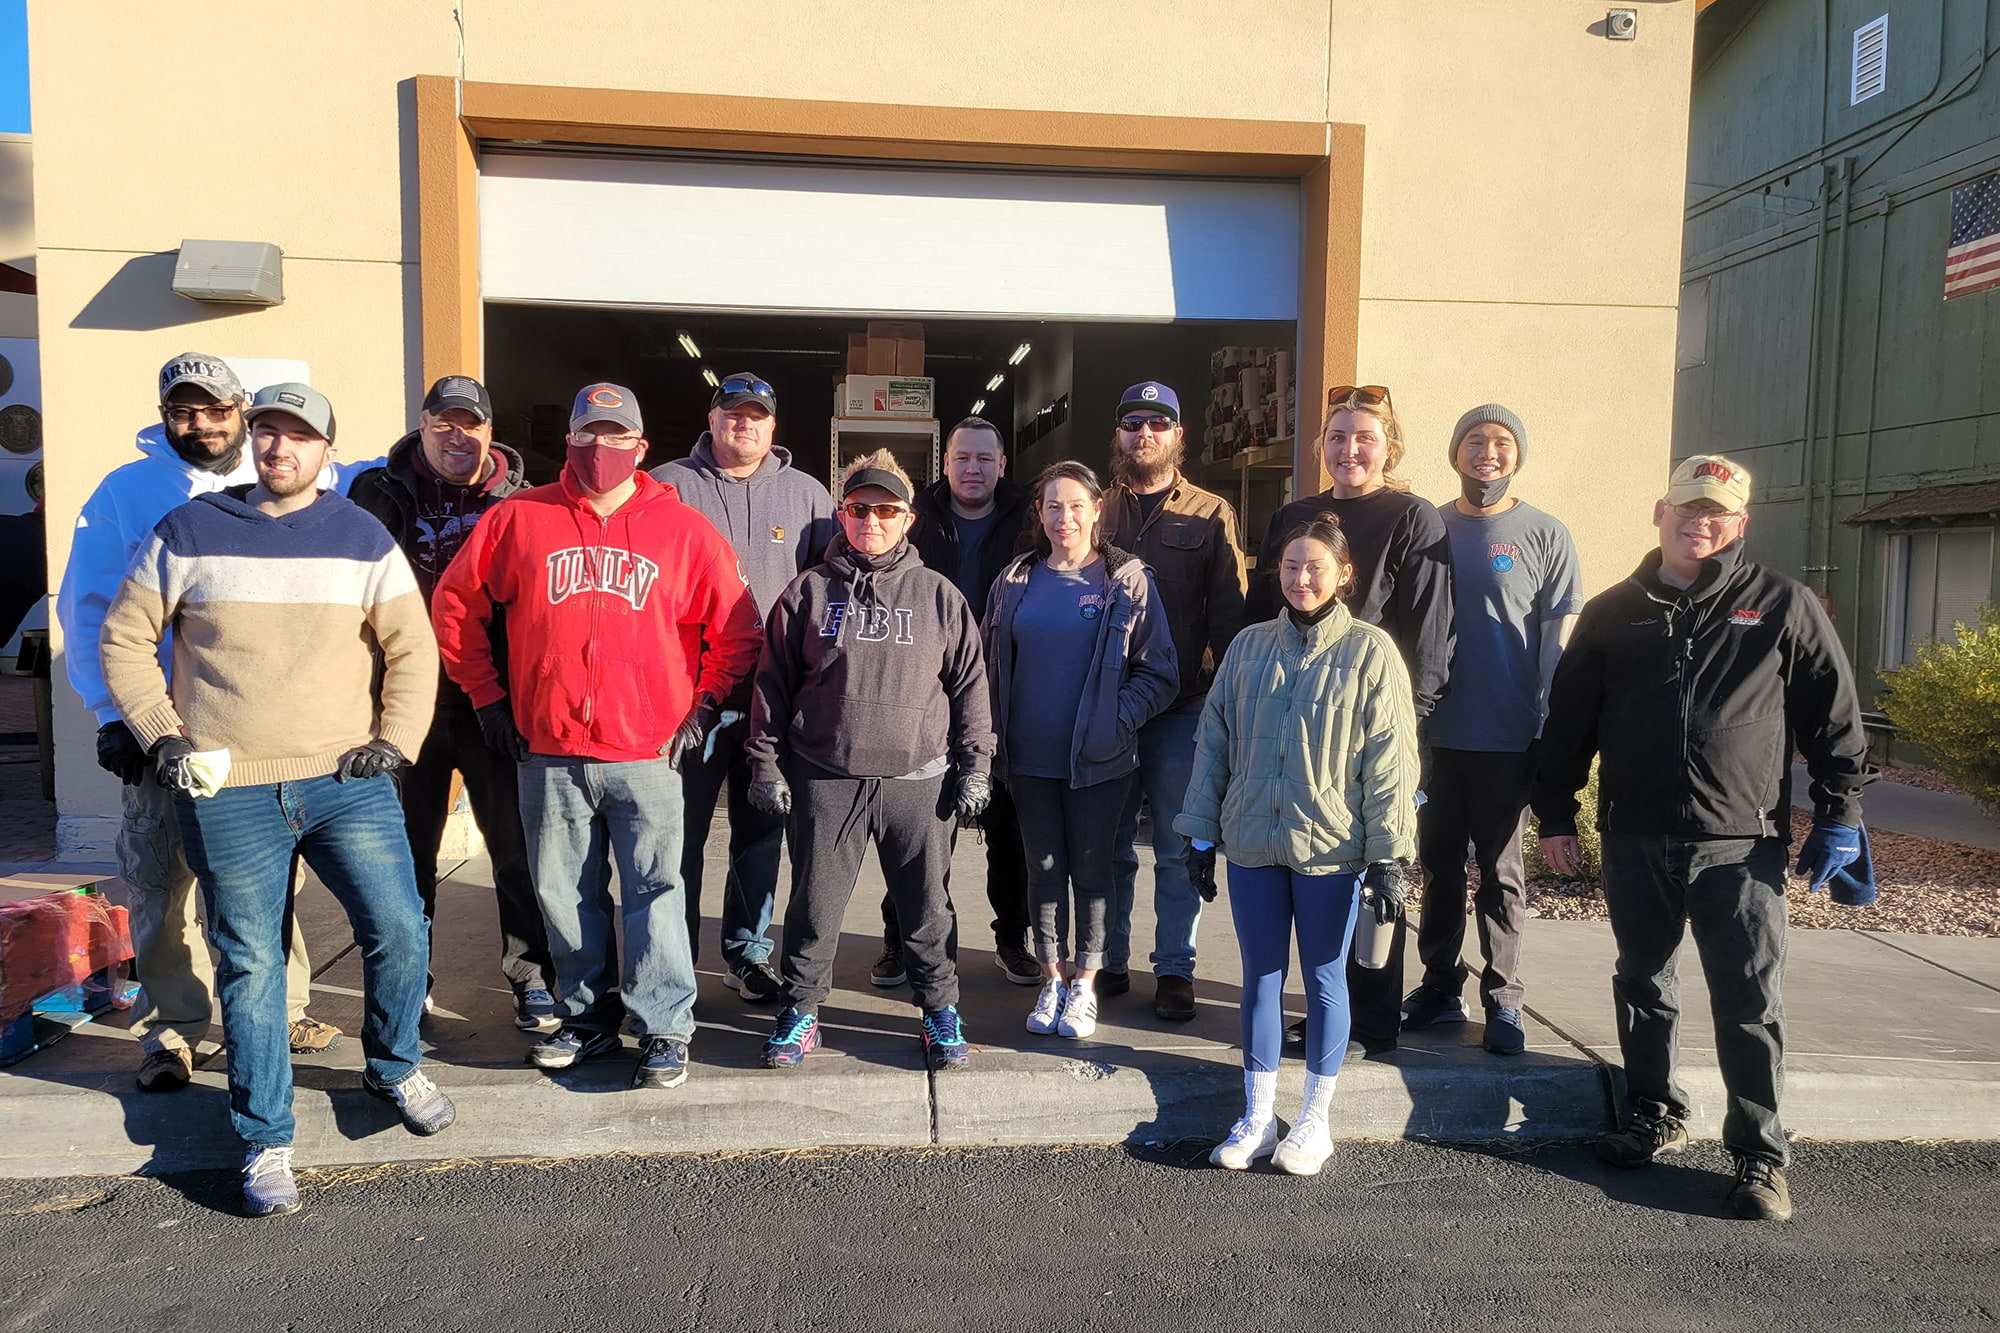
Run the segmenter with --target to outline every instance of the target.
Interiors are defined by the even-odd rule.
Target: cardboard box
[[[935,382],[933,378],[862,375],[849,375],[839,388],[837,414],[846,417],[888,416],[912,418],[928,418],[935,415]]]
[[[908,377],[922,375],[924,358],[923,329],[920,323],[892,321],[871,321],[865,330],[868,344],[867,364],[864,373],[873,376],[889,376]],[[850,374],[856,369],[850,364]]]
[[[879,334],[871,330],[866,336],[866,360],[865,373],[870,376],[879,377],[893,376],[895,371],[896,341],[893,336]]]
[[[921,377],[924,372],[925,353],[924,344],[921,338],[913,339],[900,337],[895,340],[896,351],[894,373],[900,377]]]
[[[848,337],[845,371],[850,374],[868,374],[868,339],[866,333],[850,333]]]

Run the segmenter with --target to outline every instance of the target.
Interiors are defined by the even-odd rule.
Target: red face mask
[[[616,489],[632,476],[643,452],[642,448],[620,449],[598,445],[582,446],[568,445],[567,450],[568,463],[580,484],[594,493],[603,494]]]

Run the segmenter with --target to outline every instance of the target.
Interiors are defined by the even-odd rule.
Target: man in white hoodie
[[[173,357],[160,371],[160,424],[142,429],[136,441],[141,457],[114,470],[95,489],[79,515],[57,604],[68,680],[98,721],[98,763],[123,782],[123,822],[115,845],[120,872],[130,891],[130,925],[142,994],[131,1027],[144,1052],[137,1085],[147,1091],[173,1091],[189,1083],[196,1049],[211,1023],[214,973],[197,920],[193,877],[183,856],[171,797],[159,784],[144,748],[123,721],[105,685],[99,655],[102,620],[139,545],[167,513],[200,494],[258,480],[246,444],[245,392],[235,372],[218,356],[192,352]],[[295,1052],[327,1050],[340,1040],[340,1030],[305,1015],[311,972],[304,940],[293,921],[288,928],[287,990],[291,1045]],[[344,492],[351,477],[381,460],[349,463],[320,478],[320,487]],[[161,669],[170,671],[170,642],[161,643]]]

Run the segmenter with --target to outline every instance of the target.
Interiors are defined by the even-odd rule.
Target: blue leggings
[[[1358,876],[1351,874],[1306,874],[1281,866],[1246,866],[1229,863],[1227,870],[1228,894],[1242,958],[1241,1040],[1246,1068],[1256,1073],[1278,1070],[1284,1036],[1282,1001],[1295,921],[1307,999],[1307,1070],[1316,1075],[1337,1075],[1344,1059],[1351,1023],[1345,965],[1356,915]]]

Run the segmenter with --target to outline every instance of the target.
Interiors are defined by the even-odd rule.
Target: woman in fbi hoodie
[[[761,660],[752,682],[750,802],[762,811],[787,815],[793,879],[784,925],[781,971],[790,1004],[779,1016],[762,1055],[768,1068],[794,1068],[821,1041],[816,1011],[828,994],[841,924],[868,842],[875,842],[900,926],[930,1065],[940,1070],[964,1067],[970,1057],[957,1010],[958,981],[948,949],[953,923],[947,888],[953,818],[978,816],[990,799],[990,764],[994,744],[978,625],[951,579],[925,567],[907,538],[914,516],[911,481],[886,450],[851,462],[842,474],[837,533],[824,561],[792,580],[769,614]]]

